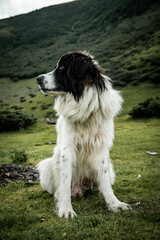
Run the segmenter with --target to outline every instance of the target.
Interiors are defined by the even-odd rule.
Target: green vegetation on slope
[[[160,98],[158,97],[154,98],[149,98],[135,106],[133,108],[129,113],[132,117],[133,118],[142,118],[155,117],[159,117],[160,119]]]
[[[24,113],[20,111],[11,111],[7,109],[8,110],[0,110],[0,132],[8,131],[12,131],[19,130],[25,128],[30,125],[34,124],[36,121],[36,119],[32,116],[26,113]]]
[[[122,90],[122,94],[125,100],[122,113],[115,120],[115,138],[114,145],[111,151],[111,157],[115,168],[116,176],[116,181],[114,187],[115,193],[120,200],[130,203],[134,210],[128,212],[112,213],[108,211],[106,205],[102,196],[97,193],[86,195],[82,198],[78,199],[72,199],[73,207],[79,217],[67,220],[58,218],[55,212],[55,203],[52,196],[42,190],[38,181],[33,186],[29,186],[23,183],[10,183],[5,187],[0,185],[0,225],[1,239],[16,240],[26,239],[39,240],[48,239],[93,239],[98,240],[107,239],[115,240],[128,239],[134,239],[138,240],[147,239],[159,239],[159,198],[158,194],[159,188],[159,173],[160,155],[153,156],[145,154],[147,150],[160,153],[160,121],[156,118],[138,120],[134,120],[129,117],[128,113],[137,103],[142,102],[148,98],[158,96],[160,90],[160,86],[146,82],[134,87],[130,84]],[[29,113],[34,114],[37,119],[37,124],[24,130],[8,133],[0,133],[0,140],[1,144],[0,159],[0,163],[12,163],[11,152],[12,148],[22,150],[24,149],[28,157],[27,164],[31,164],[36,165],[39,161],[52,155],[53,147],[56,142],[56,134],[54,125],[45,124],[47,112],[51,118],[51,113],[54,97],[46,96],[37,91],[37,84],[35,79],[23,80],[15,83],[8,79],[0,79],[1,109],[11,108],[16,106]],[[27,100],[24,102],[19,101],[23,96]],[[10,91],[10,96],[6,95],[6,91]]]
[[[86,50],[94,54],[102,66],[108,70],[108,74],[113,80],[114,84],[122,86],[132,81],[136,84],[141,81],[148,80],[157,83],[159,82],[160,38],[160,6],[159,1],[140,0],[125,0],[121,1],[115,0],[81,0],[46,8],[27,14],[3,20],[0,21],[0,76],[24,78],[32,77],[44,72],[52,70],[60,56],[66,52],[76,50]]]

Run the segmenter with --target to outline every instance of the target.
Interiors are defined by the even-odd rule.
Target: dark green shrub
[[[12,106],[11,106],[11,109],[18,110],[20,110],[24,107]]]
[[[45,117],[49,118],[53,118],[56,119],[57,118],[55,110],[48,112],[45,114]]]
[[[13,77],[10,79],[14,82],[18,82],[19,80],[19,78],[17,77]]]
[[[137,80],[133,81],[132,84],[133,86],[137,86],[139,83],[139,81]]]
[[[152,73],[154,74],[151,74],[149,78],[151,82],[153,82],[155,84],[160,84],[160,74],[156,73]]]
[[[44,104],[42,105],[41,106],[42,111],[43,110],[48,109],[48,106]]]
[[[53,106],[53,103],[49,103],[51,104],[47,104],[48,107]]]
[[[20,102],[25,102],[26,101],[25,97],[21,97],[20,100]]]
[[[152,99],[151,98],[148,106],[148,110],[153,113],[151,114],[156,117],[160,117],[160,98],[159,97],[155,97],[157,98]]]
[[[29,96],[33,98],[34,96],[35,98],[36,94],[30,93]]]
[[[132,110],[128,113],[133,117],[131,118],[139,118],[156,117],[160,117],[160,98],[158,97],[154,98],[150,98],[143,102],[138,104],[139,105],[134,106]]]
[[[36,118],[26,113],[23,113],[19,111],[1,110],[3,111],[0,111],[0,132],[7,131],[13,131],[21,129],[33,124],[36,122]]]
[[[127,84],[127,83],[120,80],[118,81],[114,80],[113,82],[113,86],[121,87],[125,87]]]
[[[11,158],[13,163],[19,164],[26,163],[27,159],[28,159],[27,156],[27,155],[24,150],[13,149],[12,151],[11,149]]]
[[[20,99],[20,102],[25,102],[27,100],[25,99]]]

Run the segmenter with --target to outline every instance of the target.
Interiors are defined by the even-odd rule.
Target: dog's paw
[[[117,202],[119,203],[115,204],[109,206],[109,210],[111,210],[113,212],[117,212],[131,210],[132,209],[130,205],[123,202]]]
[[[58,215],[60,218],[64,218],[68,219],[69,218],[73,218],[77,216],[77,215],[73,209],[71,208],[68,209],[68,208],[64,209],[59,209],[58,214]]]

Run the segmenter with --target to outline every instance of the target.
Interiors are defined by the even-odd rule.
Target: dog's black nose
[[[45,76],[41,75],[37,77],[37,80],[38,84],[42,84],[42,83],[44,79],[44,77]]]

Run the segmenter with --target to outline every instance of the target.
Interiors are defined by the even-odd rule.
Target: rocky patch
[[[22,166],[18,166],[14,164],[4,164],[0,166],[0,184],[6,185],[7,183],[14,182],[24,181],[25,183],[26,184],[33,185],[35,181],[39,180],[39,176],[38,171],[34,168],[36,167],[28,166],[29,165]]]

